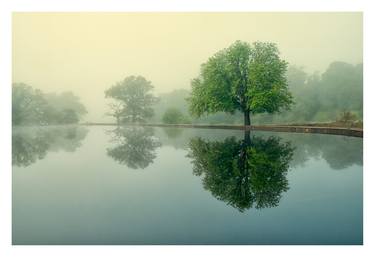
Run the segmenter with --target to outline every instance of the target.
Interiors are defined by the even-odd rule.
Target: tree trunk
[[[251,125],[250,116],[250,111],[246,110],[244,112],[244,124],[245,126],[249,126]]]

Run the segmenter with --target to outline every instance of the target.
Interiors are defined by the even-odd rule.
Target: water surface
[[[13,244],[362,244],[362,138],[327,135],[271,132],[252,132],[248,135],[242,131],[230,130],[168,128],[117,127],[53,127],[13,128]]]

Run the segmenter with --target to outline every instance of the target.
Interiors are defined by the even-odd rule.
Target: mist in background
[[[337,70],[352,70],[356,77],[354,85],[362,82],[362,13],[356,13],[14,13],[13,18],[13,82],[21,82],[48,93],[60,93],[71,90],[88,110],[84,120],[98,122],[113,121],[113,118],[106,116],[108,102],[104,97],[104,91],[112,85],[130,75],[141,75],[151,81],[158,96],[165,96],[159,104],[155,119],[162,115],[160,110],[164,111],[176,97],[167,94],[175,90],[190,90],[190,80],[198,75],[201,64],[216,52],[228,46],[237,40],[252,42],[257,41],[268,41],[276,43],[281,51],[281,55],[291,66],[296,67],[307,74],[303,84],[313,84],[312,77],[315,72],[322,74],[329,69],[332,75]],[[323,85],[331,85],[336,79],[329,80],[329,76],[323,76],[323,83],[318,87],[322,95],[326,95]],[[331,64],[338,61],[354,66],[350,67],[339,63],[332,68]],[[177,91],[181,98],[185,97],[187,91]],[[180,101],[181,109],[187,109],[184,103]],[[333,90],[340,90],[340,85],[336,85]],[[299,71],[293,73],[295,81]],[[357,95],[362,95],[362,84],[361,88]],[[341,101],[351,101],[346,98]],[[362,104],[362,98],[357,100]]]

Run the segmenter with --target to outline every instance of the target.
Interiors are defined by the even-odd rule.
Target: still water
[[[363,221],[362,180],[362,138],[327,135],[266,132],[255,131],[249,134],[242,131],[229,130],[135,127],[51,127],[13,128],[12,144],[13,180],[13,244],[362,244]]]

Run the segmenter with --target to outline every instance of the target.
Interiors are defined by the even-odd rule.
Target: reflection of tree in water
[[[296,134],[283,136],[292,141],[296,148],[291,165],[295,167],[299,166],[303,166],[305,162],[312,158],[323,158],[329,165],[333,169],[338,170],[343,169],[355,164],[362,166],[363,164],[363,140],[359,138],[343,136],[330,135]]]
[[[338,170],[346,168],[354,164],[362,166],[363,164],[363,150],[362,141],[358,140],[350,143],[350,138],[345,138],[339,141],[337,145],[329,144],[325,144],[322,150],[322,156],[328,163],[332,169]]]
[[[163,131],[164,131],[168,138],[173,139],[175,139],[181,137],[182,133],[183,133],[183,129],[179,128],[169,127],[163,127]]]
[[[182,149],[186,150],[188,147],[189,138],[191,137],[191,131],[183,128],[169,127],[164,127],[161,129],[159,129],[155,131],[156,135],[165,146],[170,146],[176,149]]]
[[[83,127],[67,127],[33,127],[13,128],[12,139],[12,165],[26,167],[45,157],[49,151],[59,151],[61,150],[69,152],[73,152],[81,146],[81,141],[86,137],[88,130]]]
[[[193,174],[200,176],[204,176],[203,180],[204,188],[210,191],[216,198],[225,202],[241,211],[254,207],[258,209],[277,206],[281,198],[282,192],[288,191],[288,183],[286,176],[292,156],[293,150],[289,142],[285,143],[281,143],[279,138],[274,137],[270,137],[266,139],[254,136],[250,138],[250,132],[245,132],[245,140],[239,140],[234,137],[227,138],[223,141],[206,141],[200,138],[193,138],[190,142],[190,148],[188,156],[193,159]]]
[[[121,164],[124,164],[130,168],[136,169],[140,168],[143,169],[147,167],[153,161],[156,156],[155,152],[156,148],[161,146],[160,142],[153,136],[154,134],[152,128],[138,127],[118,127],[114,130],[109,132],[112,136],[111,142],[117,143],[115,147],[109,148],[107,150],[107,154],[115,160]]]

